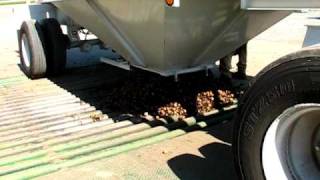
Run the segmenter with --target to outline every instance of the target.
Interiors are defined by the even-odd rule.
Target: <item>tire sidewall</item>
[[[34,49],[33,43],[29,43],[33,40],[32,39],[30,31],[30,27],[24,22],[21,27],[19,35],[19,50],[20,56],[21,62],[20,60],[23,70],[27,75],[32,77],[34,73],[34,60],[35,56],[34,54],[35,50]],[[29,45],[31,57],[30,55],[30,65],[28,68],[27,65],[25,63],[24,58],[22,54],[22,38],[24,34],[26,36],[28,45]]]
[[[320,80],[315,79],[315,77],[320,77],[320,59],[312,57],[307,61],[304,59],[299,59],[287,62],[279,65],[258,78],[251,88],[248,90],[243,98],[236,120],[236,125],[234,146],[236,146],[234,149],[236,156],[236,164],[242,179],[257,180],[264,179],[264,176],[262,164],[262,145],[266,132],[274,120],[284,111],[288,108],[301,103],[320,103]]]
[[[39,29],[39,25],[37,22],[31,21],[26,21],[22,23],[20,30],[18,39],[19,43],[19,48],[21,67],[25,74],[29,77],[33,79],[36,78],[44,77],[44,76],[46,72],[46,59],[44,50],[43,45],[44,44],[41,38],[42,34],[41,30]],[[25,63],[22,51],[22,37],[25,36],[29,47],[30,59],[30,66],[28,67]]]

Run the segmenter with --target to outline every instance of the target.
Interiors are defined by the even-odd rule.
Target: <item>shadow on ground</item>
[[[124,78],[128,76],[127,72],[121,69],[112,67],[104,64],[99,64],[99,65],[68,69],[62,75],[53,77],[49,77],[48,79],[60,87],[66,90],[74,95],[78,97],[83,101],[93,106],[97,109],[102,111],[104,113],[108,113],[111,111],[106,104],[105,106],[106,94],[113,86]]]
[[[208,134],[209,134],[222,141],[226,142],[228,143],[223,143],[217,142],[208,144],[198,149],[202,156],[198,156],[191,154],[185,154],[177,156],[169,160],[168,164],[171,169],[176,175],[180,179],[184,180],[195,179],[200,179],[204,180],[208,179],[226,179],[231,180],[238,179],[235,170],[233,161],[232,148],[230,144],[232,137],[232,122],[227,122],[227,123],[220,125],[216,127],[212,127],[206,130]]]

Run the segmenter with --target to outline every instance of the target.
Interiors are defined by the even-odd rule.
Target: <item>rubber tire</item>
[[[50,18],[42,20],[41,25],[44,36],[45,46],[47,65],[47,74],[50,75],[57,75],[62,73],[65,68],[67,55],[66,53],[67,49],[67,44],[65,36],[62,31],[59,23],[56,19],[52,18]]]
[[[28,77],[32,79],[41,78],[45,76],[47,67],[46,64],[46,59],[45,52],[43,46],[43,35],[39,24],[40,23],[29,20],[31,21],[24,21],[21,26],[19,33],[18,41],[19,43],[19,48],[21,67],[24,72]],[[31,56],[30,59],[30,65],[28,68],[26,65],[23,58],[22,51],[22,38],[25,33],[26,38],[27,38],[30,49]]]
[[[251,84],[240,102],[238,111],[235,119],[233,141],[233,148],[235,164],[239,175],[239,179],[254,180],[258,180],[265,179],[262,163],[262,145],[264,137],[268,128],[275,119],[286,109],[300,103],[320,103],[320,53],[318,47],[317,49],[307,50],[289,55],[273,63],[264,69]]]

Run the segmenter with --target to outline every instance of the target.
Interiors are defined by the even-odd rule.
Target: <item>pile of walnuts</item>
[[[227,90],[223,91],[224,90],[218,90],[218,94],[220,103],[223,107],[224,106],[230,105],[235,103],[235,97],[233,93],[231,91]]]
[[[231,91],[227,90],[217,90],[217,94],[216,94],[218,97],[217,96],[215,100],[215,95],[213,91],[210,90],[210,91],[201,92],[197,94],[196,103],[197,112],[200,114],[203,114],[211,111],[217,108],[217,105],[222,106],[226,106],[236,103],[235,96]]]
[[[213,91],[206,91],[204,92],[198,93],[196,99],[196,104],[197,112],[200,114],[202,114],[210,111],[214,109],[214,95]]]
[[[158,109],[158,113],[160,117],[177,117],[179,119],[184,119],[187,115],[187,110],[183,108],[181,104],[177,102],[172,102],[159,108]]]
[[[216,95],[218,96],[216,102],[214,91],[210,90],[202,92],[201,92],[197,94],[196,101],[196,110],[198,114],[203,114],[211,111],[215,109],[217,109],[217,105],[223,106],[227,106],[235,103],[235,97],[233,93],[231,91],[227,90],[218,90]],[[161,117],[176,117],[180,119],[184,119],[187,115],[187,111],[180,103],[176,102],[172,102],[168,104],[159,108],[158,109],[158,115]]]
[[[165,78],[150,74],[137,71],[133,72],[128,74],[123,80],[110,85],[101,87],[101,89],[98,93],[104,95],[103,101],[101,104],[101,109],[109,110],[137,115],[149,120],[156,119],[162,119],[167,117],[175,119],[182,119],[189,116],[203,115],[217,109],[219,109],[229,105],[234,104],[235,96],[230,90],[220,89],[219,82],[212,81],[212,77],[209,76],[204,78],[202,74],[195,74],[181,77],[180,82],[175,82],[170,78]],[[90,117],[95,121],[98,121],[102,118],[94,115]]]

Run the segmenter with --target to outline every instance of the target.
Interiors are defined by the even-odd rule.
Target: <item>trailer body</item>
[[[127,60],[130,65],[160,74],[166,76],[187,72],[191,72],[204,69],[210,66],[216,61],[234,51],[239,47],[288,15],[290,11],[252,11],[240,10],[241,3],[237,0],[230,0],[226,1],[218,0],[204,0],[200,1],[182,0],[175,6],[169,6],[162,0],[66,0],[64,1],[44,1],[53,3],[60,10],[78,24],[86,28],[92,32],[106,45],[113,48]]]

